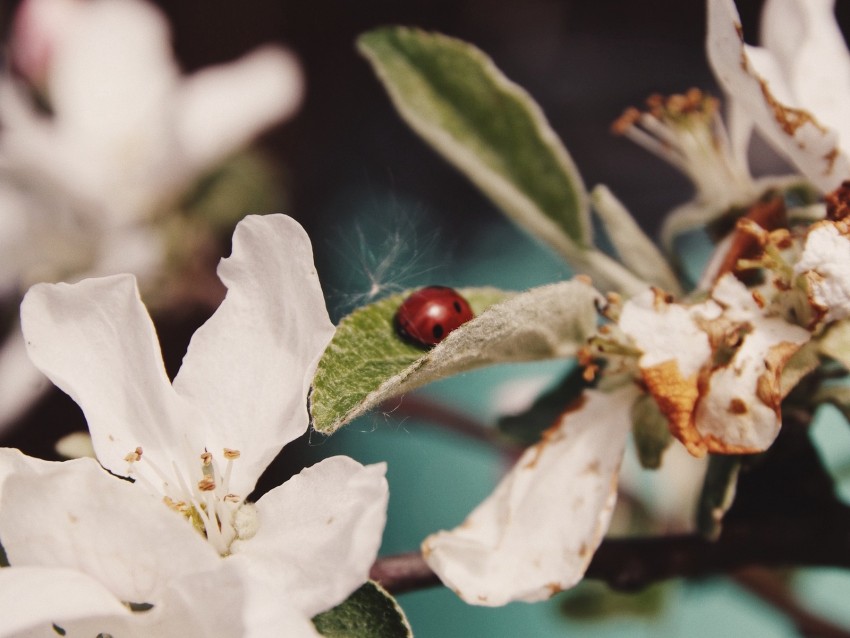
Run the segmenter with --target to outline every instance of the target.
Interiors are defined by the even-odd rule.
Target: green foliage
[[[715,540],[719,537],[722,530],[722,518],[733,504],[741,462],[741,457],[734,455],[711,455],[697,509],[697,530],[709,540]]]
[[[631,416],[633,424],[633,434],[640,463],[645,469],[657,469],[661,466],[662,456],[664,452],[673,440],[667,419],[661,412],[654,398],[649,395],[641,395],[632,406]]]
[[[590,246],[590,233],[586,195],[581,179],[565,149],[549,126],[539,108],[524,90],[507,79],[484,53],[468,43],[439,34],[401,27],[388,27],[365,33],[358,41],[359,50],[369,59],[402,115],[415,130],[508,212],[521,218],[531,215],[543,217],[534,223],[553,222],[569,240],[578,246]]]
[[[623,593],[612,590],[604,583],[586,580],[565,594],[560,607],[561,613],[573,620],[590,621],[603,621],[610,620],[612,616],[648,618],[656,617],[663,611],[666,600],[666,584],[656,584],[634,593]]]
[[[532,289],[518,295],[490,288],[464,289],[460,291],[471,304],[476,317],[455,330],[431,350],[424,350],[400,340],[393,327],[393,316],[408,292],[392,296],[359,309],[342,320],[333,339],[320,360],[311,395],[311,413],[315,430],[328,434],[387,399],[407,392],[435,380],[490,364],[571,356],[595,329],[597,320],[596,305],[600,293],[582,281],[569,281]]]
[[[591,199],[595,210],[622,263],[647,282],[657,286],[670,293],[678,296],[683,293],[678,280],[668,262],[653,242],[643,231],[622,203],[603,185],[598,185],[592,190]]]
[[[393,597],[376,583],[369,581],[352,594],[347,600],[334,608],[320,614],[313,618],[313,622],[318,632],[327,638],[408,638],[414,636],[403,611]]]
[[[188,216],[199,219],[217,231],[229,234],[233,226],[246,215],[282,211],[285,207],[285,195],[281,187],[281,176],[271,162],[258,152],[244,152],[231,157],[196,182],[193,189],[184,197],[181,208]]]
[[[594,248],[587,194],[580,175],[567,151],[534,100],[520,87],[505,77],[485,54],[471,44],[440,34],[402,27],[385,27],[363,34],[358,41],[358,49],[368,59],[402,117],[422,138],[465,175],[518,225],[558,252],[579,271],[589,274],[602,285],[633,293],[645,284],[614,260]]]

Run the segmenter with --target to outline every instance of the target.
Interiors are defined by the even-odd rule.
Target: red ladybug
[[[395,328],[400,337],[418,346],[429,348],[440,342],[453,330],[474,317],[472,310],[467,300],[453,289],[445,286],[428,286],[413,293],[405,299],[395,314],[394,321]]]

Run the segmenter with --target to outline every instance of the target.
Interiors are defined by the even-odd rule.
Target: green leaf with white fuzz
[[[439,34],[401,27],[387,27],[365,33],[358,40],[358,49],[370,61],[401,115],[412,128],[520,224],[561,253],[570,254],[591,246],[591,232],[586,191],[576,167],[539,107],[525,91],[502,74],[489,57],[471,44]]]
[[[824,355],[833,359],[849,370],[850,370],[850,320],[835,322],[818,342],[820,351]]]
[[[697,529],[707,540],[716,540],[721,535],[723,518],[734,502],[738,477],[741,465],[741,457],[734,455],[711,455],[697,509]]]
[[[369,581],[349,596],[347,600],[332,609],[322,613],[313,618],[313,622],[318,632],[327,638],[412,638],[413,634],[404,612],[393,597],[376,582]]]
[[[789,360],[782,369],[780,385],[782,398],[787,397],[792,390],[807,376],[818,368],[821,362],[819,354],[819,344],[815,341],[810,341],[798,349],[795,353]]]
[[[596,185],[591,194],[591,202],[623,264],[629,268],[641,279],[677,296],[682,293],[678,280],[668,262],[653,242],[643,231],[623,205],[605,185]]]
[[[656,401],[652,396],[644,394],[639,397],[632,406],[631,415],[633,426],[633,435],[638,458],[642,467],[646,469],[658,469],[661,465],[663,454],[673,440],[667,419],[660,410]]]
[[[313,427],[319,432],[330,434],[353,419],[386,400],[447,376],[492,364],[572,356],[595,330],[597,321],[596,304],[602,298],[596,290],[583,281],[574,280],[536,288],[522,293],[508,293],[491,288],[465,289],[458,290],[470,303],[476,317],[453,331],[431,350],[423,350],[400,339],[393,326],[394,314],[409,292],[392,296],[359,309],[341,321],[334,337],[321,359],[314,379],[310,405]]]

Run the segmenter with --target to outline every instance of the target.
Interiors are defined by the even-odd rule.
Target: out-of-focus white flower
[[[2,637],[59,626],[69,635],[162,636],[267,636],[269,631],[291,636],[315,636],[310,617],[337,604],[366,580],[385,522],[387,487],[382,464],[365,467],[346,457],[327,458],[261,497],[255,504],[245,502],[262,471],[285,444],[302,434],[308,426],[307,395],[317,361],[333,332],[313,265],[310,244],[303,230],[290,217],[246,217],[234,233],[232,257],[222,261],[219,273],[229,292],[218,310],[195,334],[173,385],[165,374],[156,335],[131,276],[115,276],[72,284],[39,284],[30,290],[22,306],[22,321],[30,354],[38,366],[81,405],[88,421],[97,458],[51,463],[26,457],[15,450],[0,450],[0,533],[11,567],[1,570]],[[131,483],[111,476],[100,467],[135,480]]]
[[[265,47],[235,62],[183,76],[173,58],[167,21],[157,8],[139,0],[23,0],[15,19],[9,50],[10,67],[0,77],[0,297],[13,299],[38,281],[63,281],[122,272],[136,273],[144,289],[160,272],[166,255],[165,238],[159,226],[161,215],[197,177],[273,124],[292,114],[302,99],[302,81],[298,64],[288,52],[276,47]],[[45,386],[10,341],[0,360],[0,425],[16,417]]]
[[[733,0],[708,0],[707,55],[716,77],[743,120],[741,127],[745,131],[753,126],[813,184],[824,192],[829,192],[850,176],[850,162],[847,151],[850,140],[850,56],[834,17],[832,0],[768,0],[764,6],[761,25],[762,48],[745,44],[740,20]]]

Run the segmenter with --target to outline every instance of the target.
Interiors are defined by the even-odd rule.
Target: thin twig
[[[440,581],[434,572],[427,565],[419,552],[415,551],[397,555],[378,558],[372,567],[370,573],[370,579],[378,582],[386,589],[392,593],[397,594],[423,589],[439,585]]]

